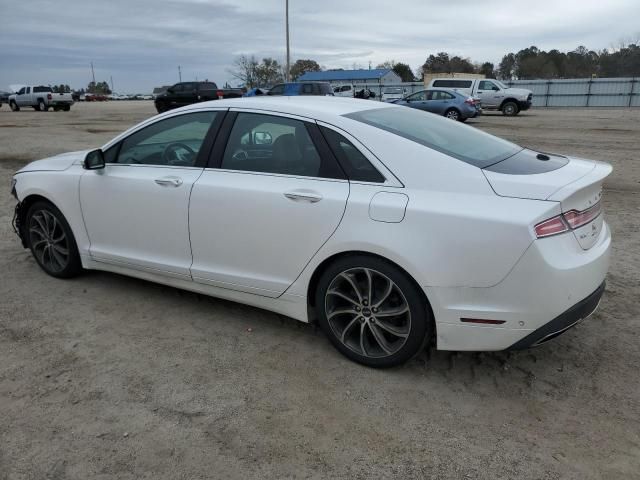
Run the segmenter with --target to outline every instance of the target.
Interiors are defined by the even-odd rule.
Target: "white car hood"
[[[524,89],[520,88],[508,88],[507,90],[507,94],[525,98],[531,93],[532,93],[531,90]]]
[[[17,172],[18,173],[37,171],[62,171],[67,169],[72,165],[83,160],[86,155],[90,150],[83,150],[85,151],[68,152],[40,160],[35,161],[28,164]]]

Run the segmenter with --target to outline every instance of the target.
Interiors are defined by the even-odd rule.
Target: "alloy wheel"
[[[405,345],[411,330],[411,314],[408,301],[398,285],[385,275],[370,268],[359,267],[340,272],[330,283],[325,296],[325,310],[328,323],[335,337],[345,346],[359,355],[370,358],[379,358],[388,357],[398,352]]]
[[[451,110],[446,113],[446,117],[450,119],[455,120],[457,121],[459,118],[459,114],[458,112],[454,110]]]
[[[47,210],[41,209],[33,213],[30,218],[29,227],[29,240],[34,254],[41,265],[47,270],[53,273],[58,273],[63,271],[69,263],[70,255],[70,250],[69,241],[61,223],[54,214]]]

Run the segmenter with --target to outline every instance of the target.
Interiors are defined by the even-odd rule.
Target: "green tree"
[[[277,83],[282,82],[284,78],[283,70],[280,64],[274,59],[269,57],[263,59],[261,64],[257,64],[255,71],[257,86],[270,87]]]
[[[490,62],[485,62],[478,68],[478,73],[485,75],[486,78],[494,78],[496,77],[496,73],[494,70],[494,64]]]
[[[290,73],[292,80],[296,80],[306,72],[314,72],[322,70],[320,66],[315,60],[309,59],[299,59],[291,66]]]

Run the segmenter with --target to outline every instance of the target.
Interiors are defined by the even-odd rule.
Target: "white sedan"
[[[13,176],[13,192],[18,201],[14,223],[22,242],[45,272],[59,278],[73,277],[85,269],[107,270],[260,307],[306,322],[317,321],[338,350],[357,362],[376,367],[399,365],[430,344],[444,350],[490,350],[519,349],[547,342],[593,312],[602,296],[608,266],[611,237],[600,207],[602,182],[612,169],[604,163],[533,151],[436,115],[389,104],[328,97],[256,97],[200,103],[155,116],[123,133],[98,150],[64,154],[31,163]]]

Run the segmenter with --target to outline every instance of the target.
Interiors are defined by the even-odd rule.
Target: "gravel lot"
[[[128,127],[154,113],[152,101],[73,105],[71,112],[10,112],[5,104],[0,110],[0,463],[0,480],[17,479],[385,478],[556,479],[640,478],[640,339],[638,331],[640,281],[640,109],[533,110],[513,119],[490,114],[468,123],[539,150],[580,155],[610,162],[615,170],[606,183],[604,203],[614,237],[613,261],[603,302],[595,316],[544,347],[513,354],[427,353],[399,369],[380,371],[363,368],[341,357],[315,328],[264,311],[107,273],[91,272],[71,281],[56,280],[42,273],[27,251],[21,248],[9,225],[15,202],[8,190],[11,173],[25,163],[56,153],[98,146]]]

